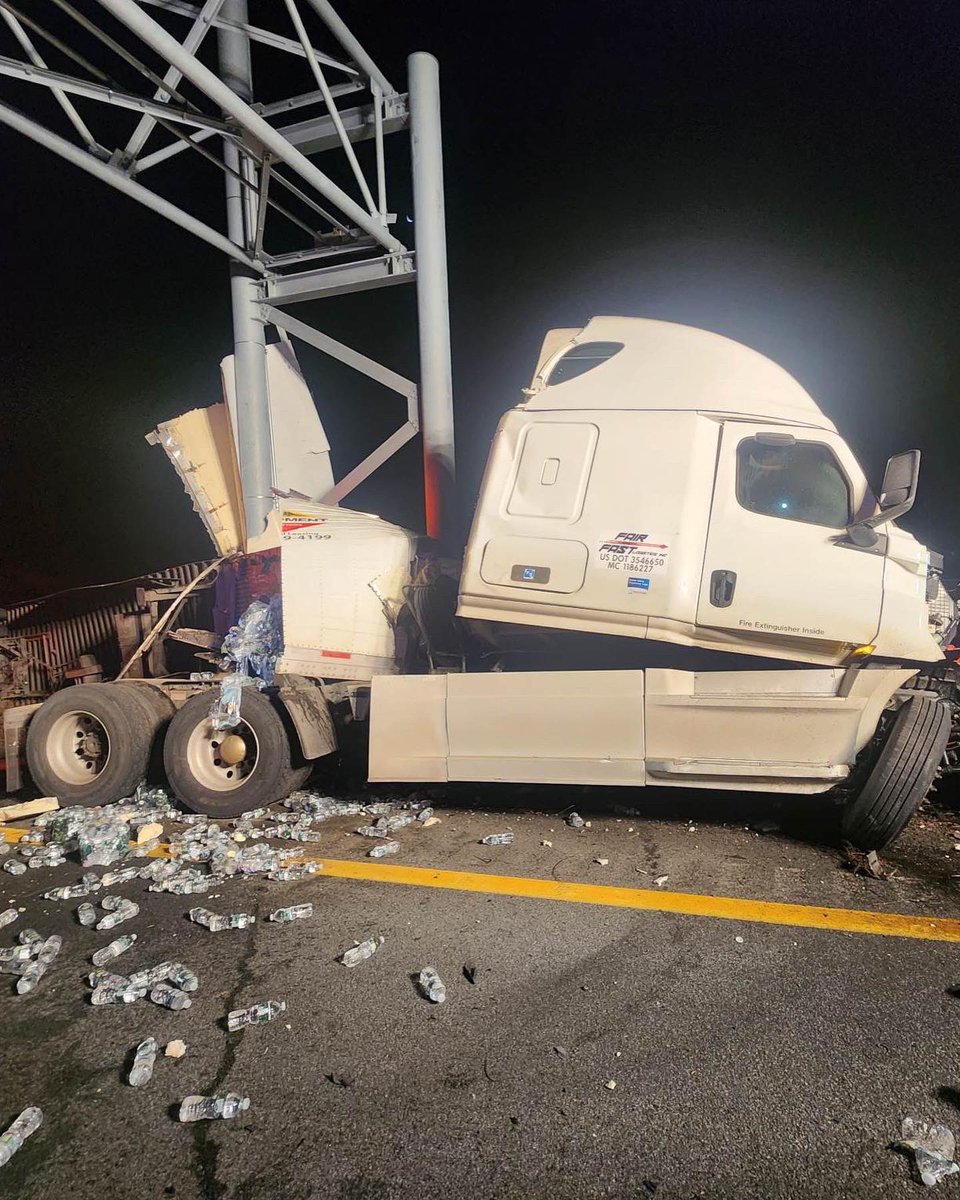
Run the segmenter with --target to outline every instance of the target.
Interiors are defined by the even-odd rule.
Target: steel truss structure
[[[14,55],[0,54],[0,74],[16,82],[21,95],[38,86],[53,94],[71,136],[66,138],[20,109],[0,102],[0,121],[218,249],[229,259],[237,391],[237,438],[247,529],[251,537],[261,530],[273,506],[265,349],[267,325],[311,345],[405,397],[407,419],[393,435],[342,480],[326,500],[340,500],[423,428],[427,533],[441,538],[454,471],[454,451],[438,68],[432,55],[417,52],[408,58],[408,93],[397,91],[327,0],[270,0],[268,13],[286,24],[284,33],[251,24],[247,0],[44,0],[42,5],[76,31],[76,40],[52,33],[28,0],[0,0],[0,12]],[[416,280],[421,374],[419,393],[415,384],[289,314],[296,303]],[[225,230],[218,230],[150,187],[161,164],[198,155],[224,174],[226,202]],[[408,129],[412,155],[415,250],[398,239],[389,207],[384,138]],[[267,104],[255,100],[253,50],[285,52],[312,89]],[[129,137],[114,149],[96,136],[95,103],[131,113]],[[205,64],[198,55],[210,34],[216,34],[217,70]],[[295,249],[277,250],[274,232],[281,221],[294,236]],[[355,146],[373,142],[373,166],[363,170]],[[95,42],[104,66],[75,49]],[[317,33],[340,51],[332,55],[314,47]],[[334,181],[331,170],[349,181],[349,189]]]

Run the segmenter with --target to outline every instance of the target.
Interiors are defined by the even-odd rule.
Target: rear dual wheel
[[[228,730],[216,730],[210,715],[214,695],[208,691],[190,698],[172,720],[164,742],[163,758],[167,778],[178,799],[191,810],[219,817],[231,817],[277,801],[305,783],[312,767],[300,758],[295,735],[269,697],[249,687],[242,692],[239,724]]]
[[[115,684],[86,684],[69,687],[49,697],[28,724],[25,755],[33,782],[44,794],[57,797],[62,807],[72,805],[95,806],[130,796],[148,774],[152,753],[162,730],[175,712],[174,704],[158,689],[146,684],[121,683]]]

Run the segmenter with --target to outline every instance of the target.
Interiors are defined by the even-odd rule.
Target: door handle
[[[729,607],[733,601],[737,577],[735,572],[721,569],[712,571],[710,586],[710,601],[712,605],[721,608]]]

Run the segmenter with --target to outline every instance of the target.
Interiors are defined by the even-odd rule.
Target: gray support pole
[[[259,315],[256,275],[234,261],[230,266],[232,310],[234,333],[237,445],[244,505],[247,539],[253,538],[262,533],[272,507],[272,445],[269,417],[265,348],[265,327]],[[223,80],[246,103],[252,96],[250,48],[246,35],[237,29],[219,28],[217,32],[220,67]],[[246,190],[236,176],[226,175],[227,228],[231,241],[248,251],[252,229]],[[247,23],[247,0],[225,0],[223,15],[237,22]],[[239,148],[231,139],[224,139],[225,164],[235,171],[241,171]]]
[[[439,89],[438,61],[428,53],[418,52],[408,57],[408,76],[413,177],[420,360],[421,427],[423,440],[426,526],[429,536],[448,541],[453,531],[453,488],[455,473],[453,409]]]

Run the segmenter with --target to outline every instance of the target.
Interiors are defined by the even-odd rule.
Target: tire
[[[844,838],[863,851],[880,850],[897,837],[930,789],[945,751],[951,728],[951,712],[942,701],[926,696],[912,696],[898,710],[886,739],[861,791],[847,806],[843,813],[842,830]]]
[[[304,778],[302,766],[292,757],[294,753],[282,718],[269,697],[251,688],[243,691],[241,702],[241,723],[235,730],[215,731],[209,715],[213,697],[212,690],[194,696],[182,706],[171,721],[164,741],[163,759],[168,781],[178,799],[190,810],[217,817],[233,817],[254,808],[268,805],[285,796],[298,785],[295,780]],[[246,747],[245,757],[238,762],[226,763],[217,757],[221,742],[234,733],[242,737]]]
[[[96,806],[130,796],[146,775],[154,728],[150,710],[110,684],[84,684],[63,689],[48,698],[32,719],[27,730],[26,759],[33,782],[44,794],[58,797],[62,807],[70,805]]]
[[[148,723],[148,761],[143,779],[161,781],[163,772],[162,755],[163,734],[177,710],[176,706],[167,694],[153,685],[120,681],[112,684],[111,687],[123,689],[123,694],[141,708]]]

